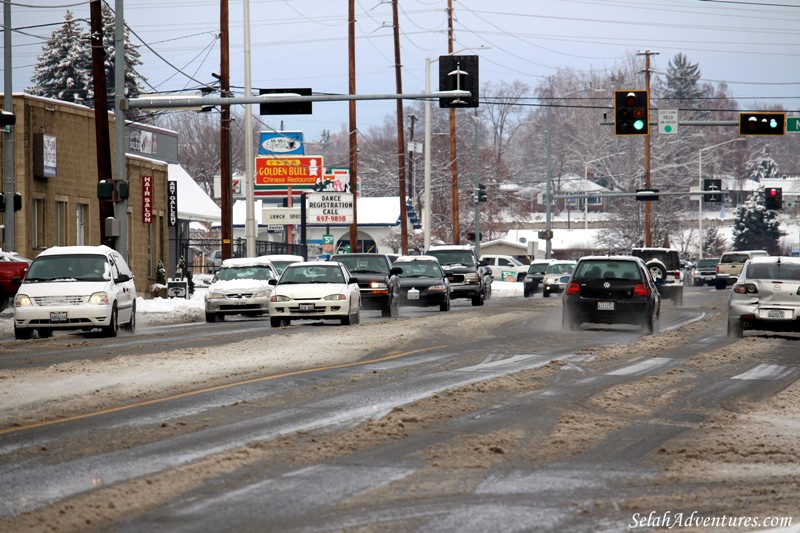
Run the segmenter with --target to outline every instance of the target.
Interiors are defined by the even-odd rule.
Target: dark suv
[[[369,253],[351,253],[347,254],[337,254],[330,257],[330,261],[335,261],[344,264],[353,277],[357,277],[363,309],[379,309],[383,317],[396,317],[398,313],[398,306],[400,291],[397,275],[402,272],[401,268],[392,267],[391,261],[386,254]]]
[[[670,248],[632,248],[632,255],[643,260],[647,266],[662,296],[673,301],[674,306],[683,306],[683,280],[681,274],[681,263],[678,251]]]
[[[433,245],[424,255],[436,257],[448,277],[450,284],[450,299],[463,298],[471,299],[473,307],[483,305],[489,290],[490,276],[485,262],[479,261],[470,245]]]

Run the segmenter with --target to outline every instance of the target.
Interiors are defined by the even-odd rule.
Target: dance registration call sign
[[[328,225],[345,224],[352,224],[354,219],[353,197],[353,193],[335,192],[324,192],[320,193],[312,193],[307,195],[307,205],[306,220],[308,224],[324,224]]]

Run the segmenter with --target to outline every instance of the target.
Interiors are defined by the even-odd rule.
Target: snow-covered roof
[[[168,179],[176,181],[178,199],[177,203],[179,219],[193,221],[212,223],[221,221],[221,211],[219,207],[202,189],[180,164],[168,164]]]
[[[592,248],[600,230],[579,228],[571,229],[564,229],[554,228],[551,243],[552,250],[566,250],[584,248]],[[539,250],[545,250],[546,244],[546,240],[538,238],[538,230],[528,229],[517,229],[509,231],[503,240],[513,243],[521,243],[520,239],[524,238],[526,242],[539,242]]]

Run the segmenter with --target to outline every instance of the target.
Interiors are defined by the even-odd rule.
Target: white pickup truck
[[[507,255],[496,255],[489,254],[482,255],[481,259],[486,262],[486,266],[491,268],[493,278],[497,281],[508,281],[502,277],[503,272],[512,272],[514,276],[514,281],[522,281],[527,273],[529,265],[524,264],[514,257]]]

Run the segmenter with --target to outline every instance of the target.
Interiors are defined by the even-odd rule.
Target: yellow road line
[[[397,353],[376,359],[316,367],[267,376],[221,385],[206,388],[193,391],[145,401],[115,407],[68,417],[44,421],[32,424],[4,429],[0,429],[0,435],[8,434],[21,431],[84,419],[102,415],[179,399],[240,386],[276,379],[324,371],[365,365],[382,362],[423,352],[446,347],[446,344]]]

